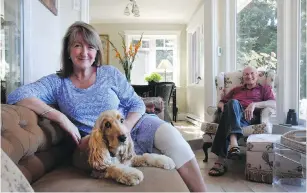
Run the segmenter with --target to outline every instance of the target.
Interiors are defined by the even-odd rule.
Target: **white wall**
[[[187,97],[187,113],[189,116],[193,116],[193,118],[196,118],[200,120],[204,120],[205,110],[204,106],[205,106],[204,100],[205,102],[204,80],[206,75],[203,69],[204,69],[204,64],[201,64],[201,71],[202,71],[200,75],[202,79],[202,81],[198,84],[192,84],[194,85],[188,84],[188,85],[186,89]],[[201,5],[192,17],[187,26],[187,33],[195,31],[197,27],[201,27],[204,23],[204,5]],[[189,68],[189,57],[187,53],[187,68],[186,75],[188,78],[190,73]],[[187,42],[188,40],[188,36],[186,40]],[[188,49],[187,52],[188,54]]]
[[[43,76],[54,73],[60,69],[60,63],[61,43],[63,35],[70,24],[77,20],[81,19],[80,15],[81,15],[80,10],[73,10],[73,0],[62,0],[58,1],[58,15],[56,16],[51,12],[38,0],[24,0],[25,12],[25,33],[24,52],[25,56],[24,73],[24,83],[26,84],[35,81]]]
[[[127,30],[136,31],[181,31],[180,38],[180,47],[179,51],[180,57],[180,85],[177,89],[177,105],[179,113],[186,113],[186,55],[186,25],[178,24],[138,24],[132,23],[134,24],[122,23],[111,24],[99,23],[94,23],[92,24],[99,33],[100,34],[108,34],[110,41],[112,41],[117,48],[121,47],[121,39],[117,32],[129,31]],[[110,47],[109,60],[109,64],[113,65],[120,69],[124,73],[122,67],[114,56],[114,51]]]

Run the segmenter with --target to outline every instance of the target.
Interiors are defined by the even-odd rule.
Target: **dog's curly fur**
[[[89,153],[88,162],[93,170],[92,171],[92,176],[96,178],[110,178],[127,185],[137,185],[142,181],[144,177],[142,172],[134,167],[141,166],[149,166],[167,169],[175,169],[175,164],[172,159],[164,155],[146,153],[142,155],[135,155],[133,142],[127,129],[123,124],[124,120],[119,112],[115,110],[110,110],[102,113],[97,120],[89,138]]]

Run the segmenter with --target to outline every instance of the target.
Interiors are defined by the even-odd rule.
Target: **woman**
[[[33,83],[20,87],[8,96],[8,103],[20,105],[24,106],[34,111],[38,114],[58,123],[63,129],[69,133],[82,150],[87,146],[88,138],[84,137],[90,133],[93,126],[100,113],[106,110],[117,109],[125,116],[125,125],[130,131],[132,138],[135,143],[135,150],[138,155],[147,152],[151,153],[154,147],[173,159],[176,165],[177,170],[191,191],[196,191],[201,192],[205,191],[205,185],[200,172],[194,153],[178,131],[174,127],[155,116],[149,115],[145,113],[145,106],[142,100],[136,94],[131,86],[121,72],[115,68],[109,65],[102,65],[102,48],[100,39],[98,34],[92,26],[82,22],[77,22],[69,27],[63,40],[62,51],[62,70],[55,74],[44,77]],[[58,104],[60,111],[52,108],[46,104]]]

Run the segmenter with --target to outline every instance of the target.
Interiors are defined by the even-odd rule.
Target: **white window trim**
[[[205,116],[205,121],[212,121],[212,116],[207,113],[207,108],[210,106],[216,106],[217,104],[215,82],[215,77],[217,74],[217,68],[218,70],[217,63],[217,42],[218,38],[217,31],[218,33],[217,26],[217,0],[204,0],[204,24],[206,32],[204,35],[204,41],[205,43],[204,48],[205,56],[204,54],[205,60],[205,65],[204,70],[205,78],[204,76],[205,108],[205,113],[204,118]]]
[[[237,0],[222,0],[224,1],[220,1],[221,13],[221,17],[220,21],[222,22],[221,28],[223,28],[220,30],[225,32],[221,34],[221,39],[219,43],[221,48],[222,48],[222,54],[220,58],[221,62],[220,61],[221,64],[218,71],[221,72],[230,72],[236,69],[236,51],[237,47],[236,40],[236,24],[237,4]]]
[[[88,23],[90,22],[90,20],[89,15],[90,17],[89,10],[89,0],[80,0],[81,2],[81,6],[80,15],[81,21]]]
[[[174,80],[176,87],[180,87],[180,71],[181,63],[180,59],[181,53],[180,55],[181,43],[181,31],[177,30],[171,31],[173,30],[167,31],[169,30],[163,31],[158,31],[136,30],[125,30],[124,33],[126,42],[128,42],[128,36],[140,35],[140,34],[154,36],[154,35],[167,37],[167,35],[171,35],[171,36],[175,35],[177,38],[176,37],[177,45],[177,61],[176,65],[173,70],[173,75],[175,78]]]
[[[196,81],[197,76],[201,77],[203,79],[204,76],[202,72],[201,71],[201,66],[200,47],[201,36],[203,36],[202,29],[203,25],[202,24],[198,24],[200,25],[197,25],[193,28],[188,28],[187,31],[187,42],[188,47],[187,55],[188,64],[187,83],[187,87],[196,86],[203,86],[203,81],[199,81],[201,82],[201,84],[197,84]],[[196,34],[196,50],[194,50],[196,55],[196,59],[194,65],[195,65],[193,68],[192,63],[192,45],[192,37],[195,32]],[[196,78],[193,74],[195,71],[199,73],[197,75]]]
[[[292,65],[295,64],[299,64],[300,54],[300,0],[293,0],[289,1],[277,0],[277,19],[278,21],[277,28],[278,33],[277,38],[278,43],[277,52],[278,57],[277,80],[277,119],[278,123],[285,123],[288,110],[293,108],[298,114],[299,106],[299,79],[296,77],[299,77],[299,65]]]
[[[300,54],[300,0],[277,0],[277,18],[278,22],[277,26],[278,30],[277,41],[279,42],[277,47],[278,63],[278,69],[276,81],[277,89],[277,123],[285,123],[288,110],[291,109],[295,109],[298,114],[299,110],[299,78],[299,65],[292,65],[295,64],[299,64]],[[221,36],[220,44],[223,49],[223,53],[221,59],[221,64],[219,67],[219,71],[227,72],[236,69],[236,13],[236,8],[237,0],[223,0],[219,2],[223,14],[221,20],[222,23],[221,27],[223,32]],[[307,124],[303,120],[299,120],[299,123]]]
[[[27,84],[31,82],[32,72],[32,66],[31,64],[33,63],[31,57],[30,57],[32,53],[31,46],[31,37],[32,39],[31,33],[32,25],[31,18],[31,14],[32,10],[31,9],[32,5],[32,0],[24,0],[23,3],[23,28],[23,45],[22,43],[23,49],[23,66],[21,70],[22,70],[23,74],[22,84]]]

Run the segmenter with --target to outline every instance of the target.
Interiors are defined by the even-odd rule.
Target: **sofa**
[[[7,156],[3,158],[9,158],[2,167],[2,183],[8,186],[2,186],[2,191],[11,191],[13,186],[18,188],[14,190],[29,190],[23,187],[28,183],[35,192],[94,192],[148,192],[160,192],[164,191],[171,192],[186,192],[189,190],[176,170],[165,170],[157,168],[143,167],[138,168],[144,173],[144,179],[139,185],[133,186],[129,186],[123,185],[108,179],[96,179],[90,178],[90,169],[79,169],[73,161],[73,157],[77,155],[76,146],[68,135],[55,123],[39,116],[35,113],[27,108],[21,106],[1,104],[1,109],[1,146],[2,150]],[[16,172],[7,170],[9,162],[13,162],[16,166]],[[11,177],[18,172],[22,174],[20,177]],[[76,161],[86,163],[86,159],[81,159]],[[29,182],[25,182],[21,179],[25,179]]]

